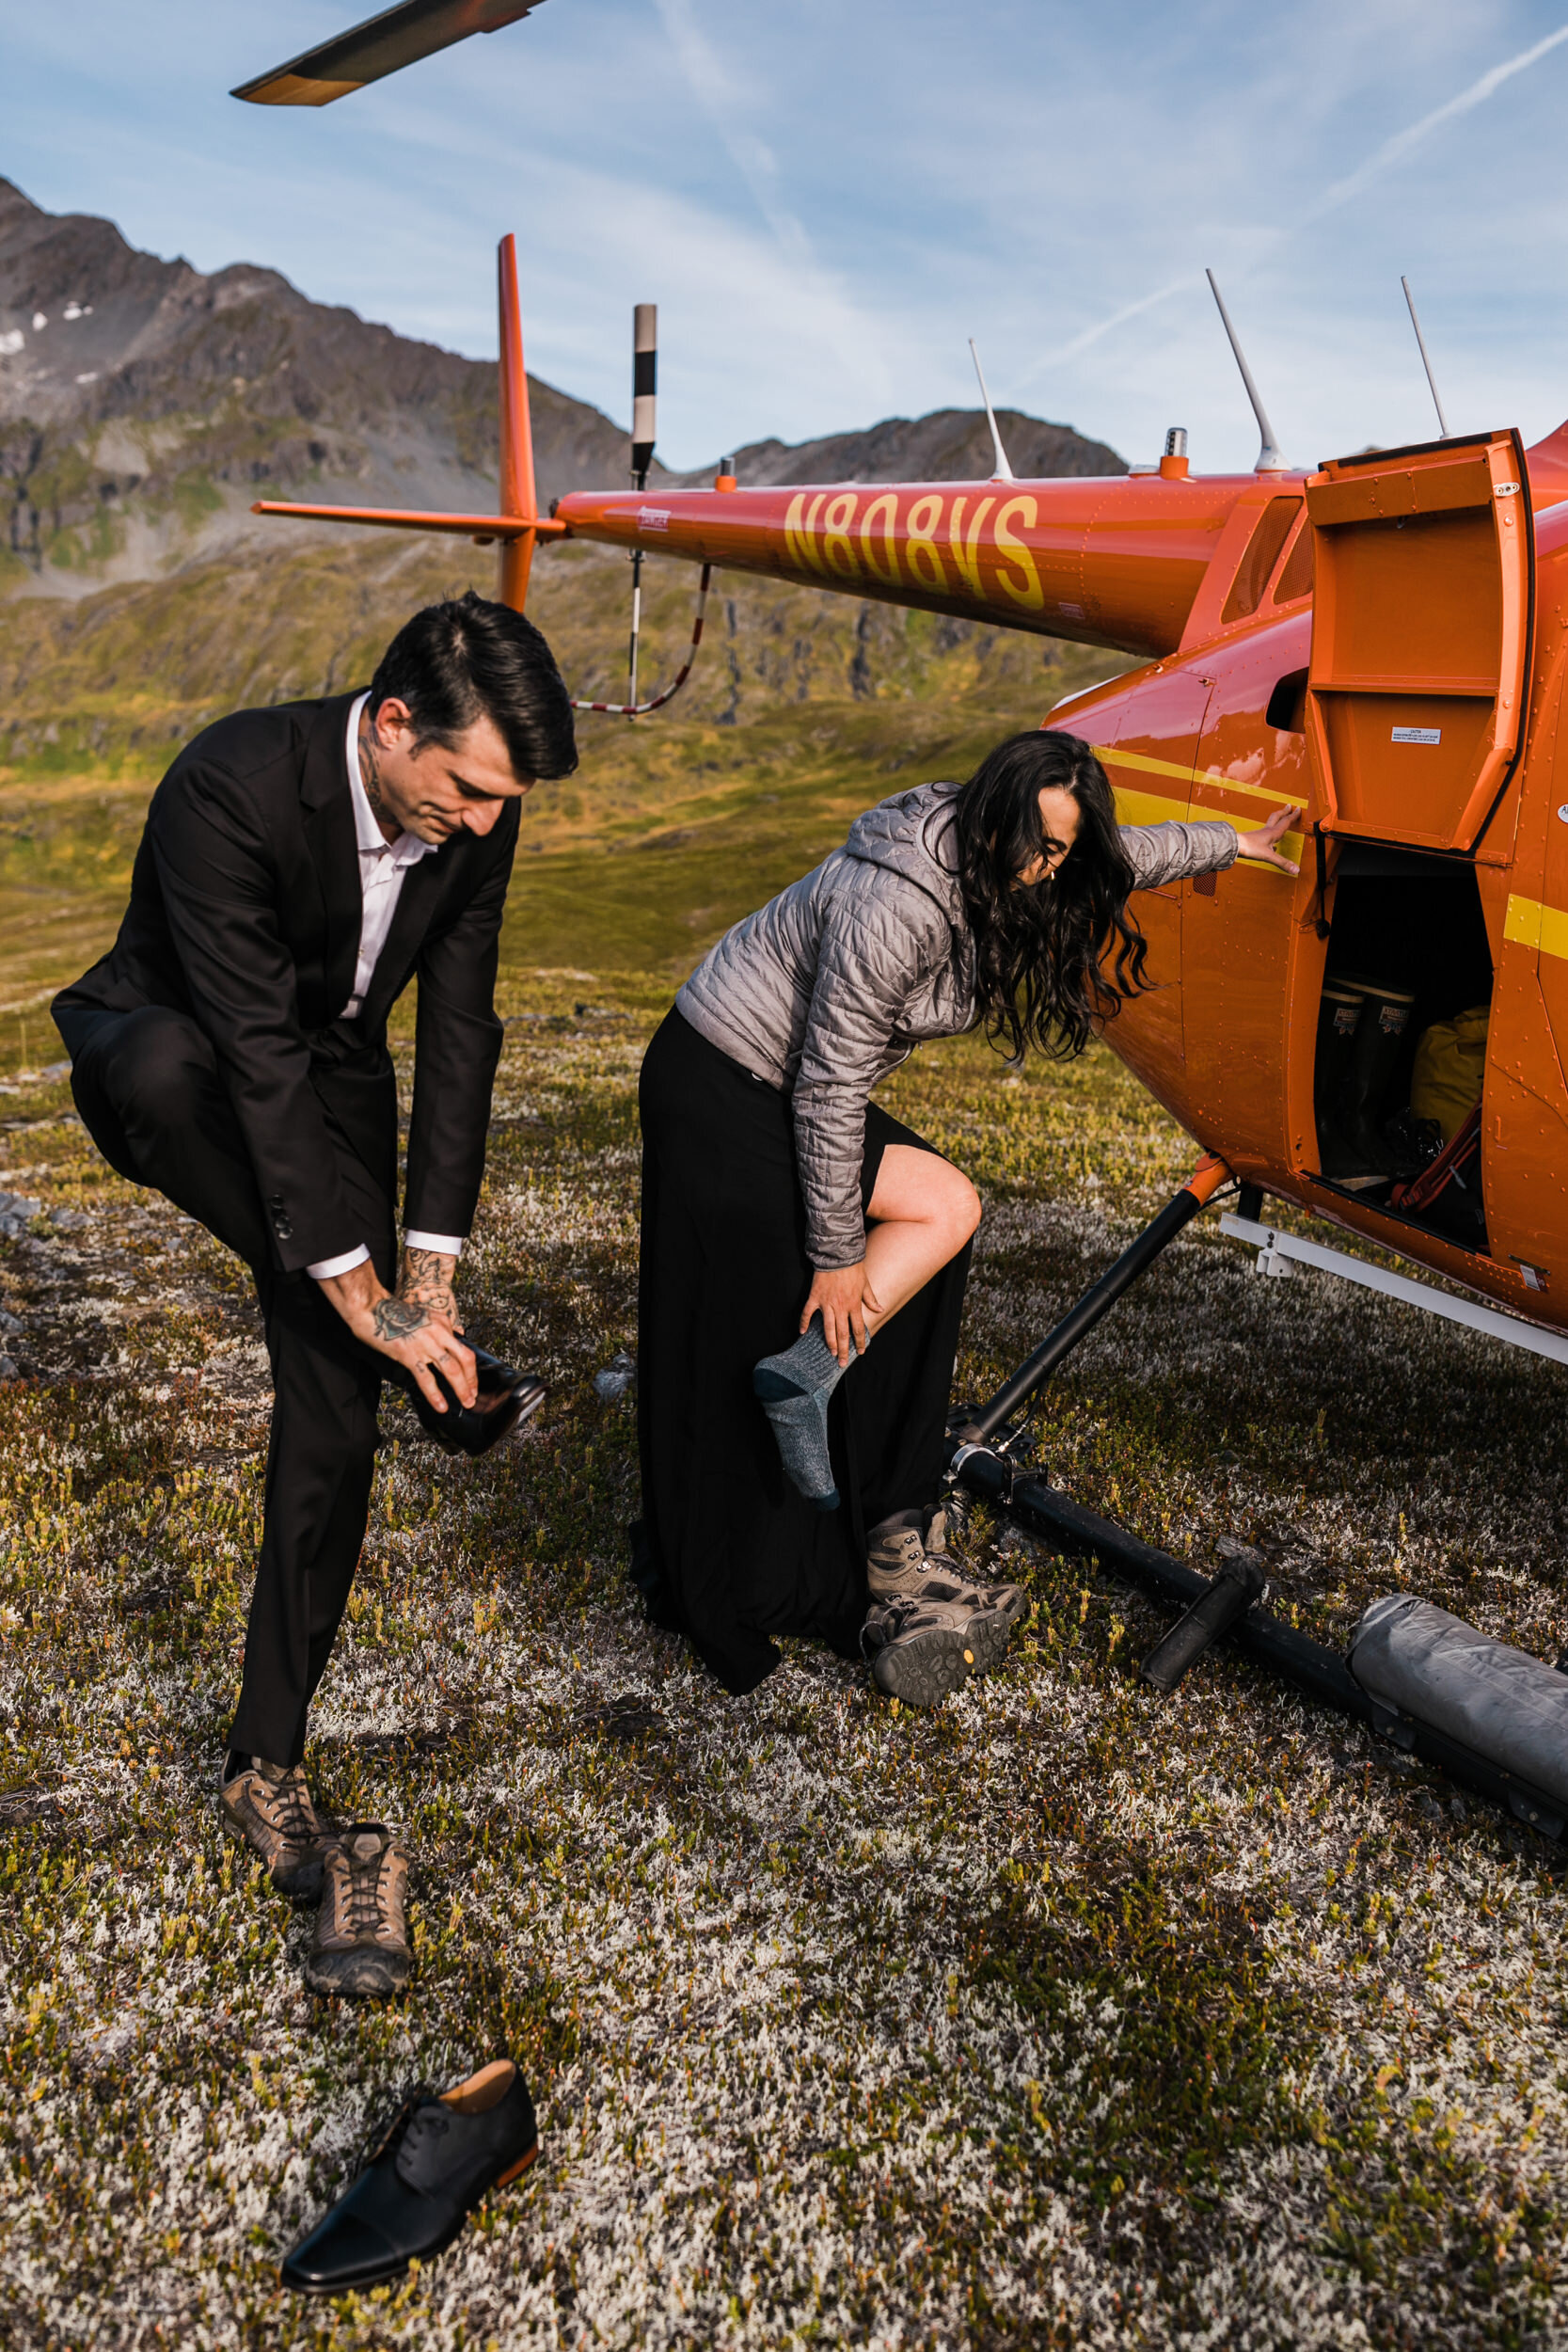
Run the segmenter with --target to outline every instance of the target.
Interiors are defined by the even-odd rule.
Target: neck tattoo
[[[399,838],[403,830],[388,810],[382,791],[376,755],[377,749],[367,706],[360,715],[357,733],[357,747],[360,775],[367,801],[384,834],[389,842]]]

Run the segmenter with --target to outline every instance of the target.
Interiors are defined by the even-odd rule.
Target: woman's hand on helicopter
[[[1256,830],[1238,833],[1238,857],[1271,865],[1285,873],[1293,876],[1299,874],[1299,866],[1280,853],[1276,846],[1282,837],[1300,822],[1304,811],[1299,806],[1277,809]]]

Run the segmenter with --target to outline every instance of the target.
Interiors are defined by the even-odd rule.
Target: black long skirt
[[[814,1636],[854,1657],[866,1611],[865,1531],[894,1512],[936,1501],[944,1464],[944,1430],[970,1255],[968,1247],[879,1331],[838,1385],[830,1408],[830,1440],[841,1506],[832,1515],[816,1511],[785,1478],[770,1426],[751,1388],[755,1361],[792,1343],[811,1281],[789,1096],[751,1075],[671,1010],[651,1043],[641,1069],[640,1097],[643,1154],[638,1384],[643,1518],[633,1532],[633,1573],[655,1622],[685,1633],[706,1666],[732,1693],[753,1690],[780,1661],[774,1635]],[[886,1146],[931,1147],[872,1103],[867,1110],[861,1199],[868,1205]]]

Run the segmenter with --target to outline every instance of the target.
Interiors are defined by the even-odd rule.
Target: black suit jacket
[[[181,753],[154,793],[134,871],[130,905],[111,952],[55,1000],[55,1012],[161,1005],[189,1013],[214,1047],[272,1224],[278,1266],[288,1273],[369,1242],[336,1177],[335,1127],[388,1184],[395,1163],[395,1091],[385,1040],[388,1011],[412,977],[419,978],[416,1068],[404,1208],[407,1226],[458,1236],[469,1232],[483,1173],[492,1085],[503,1035],[493,1004],[499,929],[517,833],[519,803],[510,801],[487,836],[460,832],[409,869],[360,1014],[351,1023],[337,1018],[353,988],[362,914],[357,846],[344,746],[353,693],[232,715],[206,730]]]

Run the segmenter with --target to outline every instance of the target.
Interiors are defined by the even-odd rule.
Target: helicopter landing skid
[[[1209,1637],[1179,1661],[1181,1673],[1214,1640],[1227,1639],[1239,1653],[1291,1683],[1311,1701],[1365,1723],[1388,1744],[1492,1801],[1547,1839],[1560,1840],[1567,1826],[1560,1802],[1433,1727],[1376,1703],[1355,1681],[1341,1655],[1298,1632],[1254,1598],[1242,1598],[1247,1581],[1227,1570],[1212,1580],[1096,1515],[983,1445],[959,1444],[951,1462],[950,1479],[1065,1552],[1095,1557],[1110,1569],[1182,1609],[1183,1616],[1145,1661],[1145,1677],[1162,1687],[1149,1671],[1189,1626]],[[1204,1617],[1223,1619],[1210,1631]]]
[[[1307,1698],[1367,1724],[1382,1740],[1485,1797],[1548,1839],[1561,1840],[1568,1827],[1561,1802],[1439,1729],[1378,1703],[1354,1678],[1341,1655],[1305,1636],[1262,1605],[1267,1590],[1261,1559],[1242,1544],[1227,1547],[1234,1556],[1211,1579],[1086,1509],[1022,1468],[1009,1452],[1025,1435],[1028,1418],[1007,1424],[1063,1359],[1229,1177],[1225,1163],[1211,1157],[987,1405],[960,1409],[950,1422],[949,1482],[990,1504],[1063,1552],[1090,1556],[1181,1610],[1180,1615],[1142,1663],[1143,1679],[1167,1696],[1198,1658],[1221,1639],[1302,1692]],[[1287,1238],[1256,1227],[1261,1197],[1243,1186],[1241,1217],[1224,1221],[1241,1238],[1279,1244]],[[1306,1254],[1314,1245],[1293,1244],[1290,1255]],[[1381,1288],[1402,1279],[1383,1277]]]

